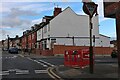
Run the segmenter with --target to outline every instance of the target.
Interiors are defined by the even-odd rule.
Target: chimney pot
[[[57,9],[55,6],[54,11],[54,17],[58,15],[58,14],[62,12],[62,9],[57,7]]]

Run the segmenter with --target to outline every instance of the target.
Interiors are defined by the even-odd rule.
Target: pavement
[[[118,67],[117,65],[108,64],[110,65],[106,64],[95,64],[94,67],[94,73],[93,74],[89,73],[89,67],[86,67],[82,69],[80,68],[75,68],[63,66],[56,67],[55,70],[56,72],[55,73],[59,75],[61,77],[66,80],[66,79],[69,80],[81,80],[79,79],[84,80],[97,80],[95,79],[104,80],[109,80],[107,79],[112,80],[118,80]],[[120,80],[120,77],[119,79]]]

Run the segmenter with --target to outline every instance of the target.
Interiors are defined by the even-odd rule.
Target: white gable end
[[[69,8],[67,8],[61,13],[52,20],[50,21],[51,31],[51,36],[68,36],[69,33],[69,36],[73,36],[84,37],[88,37],[89,35],[89,20],[88,16],[81,15],[81,16],[76,14],[73,10],[72,12],[72,9],[68,7]],[[96,32],[93,33],[96,34],[97,36],[99,35],[98,32],[98,28]],[[94,24],[95,27],[94,28],[99,24]],[[99,20],[94,20],[97,21]],[[97,19],[96,17],[95,19]]]
[[[45,33],[43,33],[43,35],[44,37],[42,38],[47,39],[49,36],[51,39],[46,41],[48,42],[47,44],[53,41],[51,40],[53,39],[57,40],[55,42],[55,44],[65,45],[63,44],[68,45],[72,45],[74,44],[78,46],[89,46],[90,44],[90,40],[89,38],[90,34],[89,36],[90,32],[89,34],[90,29],[89,24],[89,16],[85,15],[78,15],[69,7],[64,10],[54,18],[52,19],[48,25],[49,25],[49,29],[51,29]],[[101,46],[100,41],[101,41],[100,37],[101,38],[99,34],[99,28],[98,24],[99,26],[98,16],[94,16],[92,20],[93,24],[93,28],[92,30],[93,36],[94,34],[96,38],[95,41],[95,46]],[[104,46],[109,46],[105,44]],[[73,38],[74,36],[74,40],[73,42]],[[103,40],[102,38],[103,42],[106,42]],[[106,40],[109,42],[107,38]],[[44,31],[45,26],[43,29]]]

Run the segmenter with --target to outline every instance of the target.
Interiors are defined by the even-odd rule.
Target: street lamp
[[[9,35],[7,35],[8,41],[8,51],[9,49]]]

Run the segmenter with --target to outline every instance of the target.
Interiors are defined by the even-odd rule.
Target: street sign
[[[94,13],[97,11],[97,7],[98,5],[93,2],[86,2],[88,3],[84,3],[83,7],[83,11],[91,17],[93,17]]]
[[[89,19],[90,29],[90,43],[89,52],[90,52],[89,56],[90,64],[89,65],[90,69],[90,73],[92,73],[93,75],[94,69],[93,70],[94,66],[93,51],[92,40],[92,28],[93,30],[92,25],[92,18],[95,13],[96,13],[97,16],[97,7],[98,5],[93,2],[82,2],[84,3],[83,6],[83,11],[87,14],[89,15]],[[95,43],[95,42],[94,41],[94,43]]]

